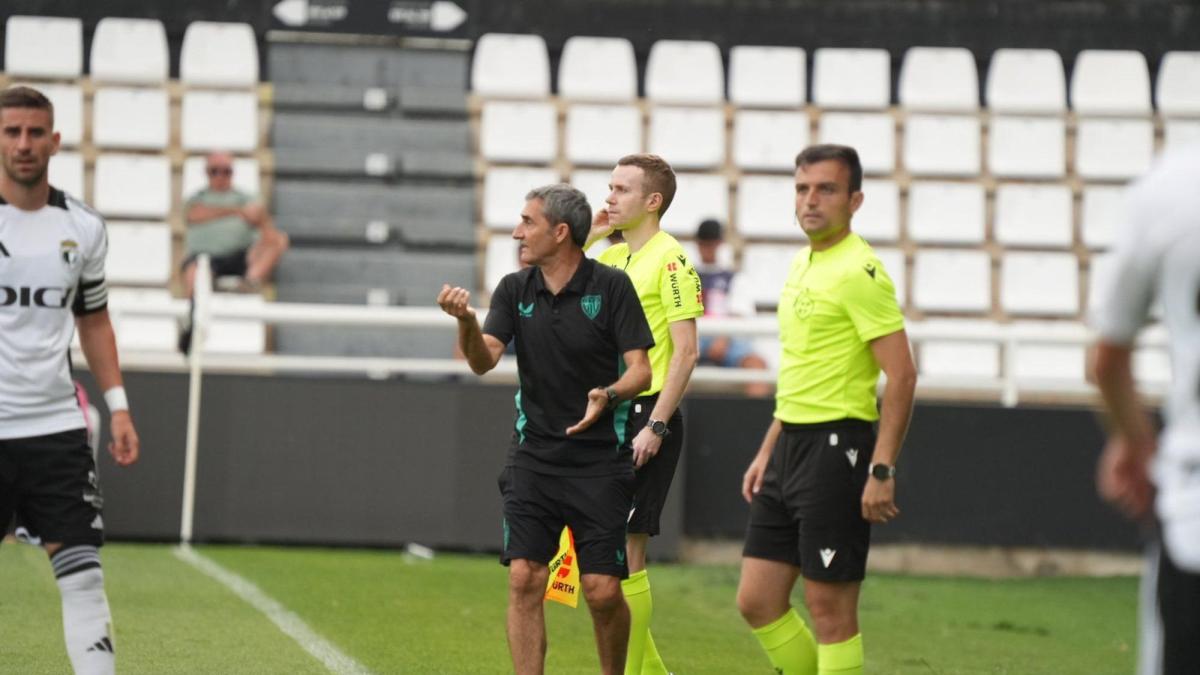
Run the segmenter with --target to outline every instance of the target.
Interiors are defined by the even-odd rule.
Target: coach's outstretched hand
[[[573,435],[585,430],[591,426],[600,418],[608,404],[608,397],[605,389],[597,387],[592,389],[588,392],[588,405],[583,418],[577,423],[566,430],[566,435]]]
[[[475,317],[475,311],[470,305],[470,292],[460,287],[452,287],[444,283],[437,297],[437,302],[446,314],[461,320]]]
[[[110,423],[112,439],[107,449],[118,465],[125,466],[134,464],[139,459],[140,441],[132,422],[131,416],[127,410],[121,410],[112,414]]]

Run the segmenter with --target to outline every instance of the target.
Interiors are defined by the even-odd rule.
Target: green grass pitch
[[[1051,578],[998,581],[874,575],[865,582],[860,609],[868,673],[894,675],[1113,675],[1133,672],[1135,653],[1136,578]],[[506,571],[490,556],[440,555],[428,562],[393,552],[208,546],[196,550],[255,584],[341,650],[375,673],[453,674],[510,672],[504,633]],[[106,580],[116,628],[119,672],[128,673],[224,673],[283,674],[322,673],[327,671],[261,614],[219,584],[175,557],[169,546],[116,544],[103,548]],[[772,670],[733,605],[738,569],[727,566],[652,565],[655,608],[654,635],[667,664],[678,675],[770,674]],[[31,547],[6,543],[0,549],[0,671],[27,674],[70,672],[62,643],[58,595],[45,554]],[[549,630],[548,674],[596,673],[597,666],[588,612],[551,603],[546,613]]]

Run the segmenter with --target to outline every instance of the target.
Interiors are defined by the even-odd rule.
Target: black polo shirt
[[[623,354],[632,349],[650,349],[654,341],[633,284],[625,273],[584,258],[568,284],[556,295],[547,290],[541,270],[533,266],[505,276],[494,291],[483,331],[507,344],[515,338],[520,387],[516,397],[516,417],[508,464],[539,472],[564,475],[605,475],[632,470],[628,401],[605,413],[589,428],[569,438],[564,431],[584,417],[589,389],[614,383],[625,370]]]

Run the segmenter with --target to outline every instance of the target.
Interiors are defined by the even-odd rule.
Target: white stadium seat
[[[166,148],[169,140],[169,99],[167,90],[158,88],[101,87],[94,92],[92,133],[94,143],[101,148],[114,148],[160,150]]]
[[[1069,186],[1058,184],[1009,184],[997,185],[995,196],[994,232],[996,241],[1006,245],[1069,248],[1073,241],[1073,197]]]
[[[1062,58],[1056,51],[1048,49],[1000,49],[993,52],[988,71],[986,89],[986,104],[993,113],[1040,114],[1066,112],[1066,81]]]
[[[171,170],[169,158],[164,155],[101,154],[95,159],[93,196],[95,208],[106,217],[119,216],[162,219],[166,217],[170,209]]]
[[[767,244],[747,244],[742,251],[741,275],[757,308],[775,308],[777,304],[793,260],[798,253],[801,247],[797,245]]]
[[[1084,244],[1091,249],[1105,249],[1113,245],[1119,227],[1124,224],[1125,214],[1125,198],[1126,188],[1122,186],[1108,186],[1090,185],[1083,188],[1081,215],[1081,237]]]
[[[165,223],[129,222],[112,220],[107,223],[108,253],[106,264],[106,278],[110,284],[166,284],[170,280],[172,265],[171,227]]]
[[[864,172],[868,174],[891,174],[895,168],[895,122],[889,113],[837,113],[823,112],[820,117],[818,135],[819,142],[851,145],[857,150]]]
[[[899,249],[873,247],[874,252],[882,264],[886,272],[893,282],[898,303],[902,309],[906,306],[906,300],[907,268],[904,251]]]
[[[183,38],[180,56],[180,79],[184,84],[194,86],[214,86],[249,87],[257,84],[259,72],[259,58],[255,35],[252,27],[245,23],[194,21],[188,25]]]
[[[735,113],[733,145],[734,162],[739,168],[754,170],[794,171],[794,161],[798,149],[806,147],[810,139],[809,119],[806,113],[799,111],[774,111],[740,110]]]
[[[923,311],[937,312],[985,313],[991,309],[991,258],[985,251],[977,250],[918,249],[913,259],[912,300],[915,307]]]
[[[559,176],[554,170],[546,168],[506,167],[491,167],[486,172],[483,189],[484,197],[483,209],[484,221],[488,227],[503,230],[511,230],[520,220],[522,210],[525,204],[525,196],[531,189],[553,183],[559,182]]]
[[[1079,310],[1079,279],[1078,258],[1072,253],[1005,252],[1001,262],[1000,281],[1000,300],[1002,308],[1007,312],[1017,314],[1074,316]]]
[[[169,72],[168,44],[164,27],[161,21],[154,19],[131,19],[106,17],[99,20],[93,35],[89,68],[92,79],[99,82],[157,84],[167,81]]]
[[[1066,171],[1066,121],[1060,116],[1005,116],[993,115],[990,120],[988,139],[988,168],[992,175],[1001,178],[1063,178]]]
[[[234,157],[232,183],[235,188],[248,194],[261,196],[261,188],[260,169],[258,160],[252,157]],[[181,187],[180,203],[208,185],[208,179],[206,173],[206,166],[207,160],[205,156],[190,156],[184,160]]]
[[[247,92],[203,91],[192,90],[184,93],[181,108],[181,145],[186,150],[224,150],[234,152],[247,152],[258,148],[259,126],[256,94]]]
[[[471,87],[475,93],[486,96],[538,98],[548,96],[550,92],[550,67],[545,41],[540,35],[489,33],[484,35],[476,42],[471,74]]]
[[[730,51],[729,100],[736,105],[744,107],[795,108],[804,105],[806,97],[806,56],[803,48],[789,47],[733,46]]]
[[[724,71],[720,51],[715,43],[702,41],[659,40],[652,45],[646,65],[645,86],[646,98],[656,103],[695,104],[715,104],[723,102],[725,93]]]
[[[573,36],[567,39],[563,47],[558,72],[558,91],[563,98],[574,100],[605,101],[634,101],[637,97],[637,66],[632,43],[625,38]]]
[[[583,192],[586,196],[594,214],[600,210],[606,207],[606,200],[610,192],[608,185],[611,179],[612,170],[586,169],[588,170],[574,170],[569,179],[570,184]],[[675,209],[673,203],[671,210]]]
[[[489,161],[545,163],[550,162],[557,155],[557,111],[553,104],[543,102],[489,101],[483,104],[480,121],[480,154]]]
[[[900,193],[898,185],[891,179],[864,179],[862,187],[864,201],[853,217],[853,231],[860,235],[873,245],[879,242],[896,242],[900,240]]]
[[[1153,122],[1148,119],[1127,119],[1092,118],[1078,120],[1076,138],[1075,170],[1080,177],[1089,180],[1127,180],[1142,175],[1150,168],[1154,152],[1154,133]]]
[[[1013,374],[1019,380],[1049,380],[1079,382],[1085,381],[1085,368],[1086,355],[1084,347],[1075,345],[1053,344],[1030,344],[1022,343],[1017,346],[1013,359]]]
[[[994,342],[984,341],[978,342],[972,341],[922,340],[915,345],[918,368],[921,376],[950,384],[966,379],[994,379],[1000,377],[1000,347]],[[923,321],[922,325],[932,330],[960,330],[964,329],[979,330],[985,334],[999,329],[997,323],[989,320],[958,318],[934,318]]]
[[[1151,113],[1151,94],[1149,73],[1145,57],[1141,52],[1129,50],[1083,50],[1077,55],[1070,86],[1072,108],[1079,115],[1147,115]]]
[[[910,174],[920,176],[977,176],[981,169],[981,142],[979,118],[975,116],[912,114],[907,117],[904,138],[904,165]]]
[[[891,71],[889,54],[885,49],[821,48],[814,53],[813,94],[814,103],[824,108],[877,110],[888,108],[891,98]]]
[[[677,237],[690,237],[694,235],[700,222],[706,219],[713,218],[725,223],[730,222],[729,193],[729,182],[723,174],[685,173],[676,174],[677,189],[675,197],[662,219],[662,228]]]
[[[981,244],[985,241],[986,199],[983,185],[975,183],[912,182],[909,190],[907,226],[910,239],[919,243]]]
[[[205,345],[205,350],[210,353],[237,354],[258,354],[265,352],[266,338],[266,325],[264,321],[255,319],[214,319],[211,324]],[[212,297],[212,307],[217,308],[226,307],[259,308],[267,302],[260,294],[214,293]]]
[[[1185,52],[1179,51],[1166,52],[1161,62],[1158,72],[1155,97],[1159,112],[1165,116],[1183,116],[1200,117],[1200,51]]]
[[[481,290],[489,294],[492,293],[505,275],[519,270],[518,247],[519,243],[506,234],[500,233],[493,233],[488,237],[485,256],[484,286]]]
[[[1164,150],[1173,149],[1200,143],[1200,118],[1194,119],[1173,119],[1169,118],[1164,120]]]
[[[744,238],[764,239],[803,240],[805,235],[795,220],[795,197],[794,178],[787,176],[743,175],[738,182],[737,193],[736,223],[739,235]]]
[[[565,156],[573,164],[613,166],[620,157],[641,151],[643,144],[642,110],[632,105],[608,105],[572,104],[567,109],[565,131]]]
[[[148,303],[161,304],[171,301],[171,293],[166,289],[113,287],[109,289],[108,304],[118,346],[122,351],[157,351],[174,353],[177,348],[177,321],[172,317],[122,316],[121,309],[143,307]]]
[[[954,112],[973,112],[979,108],[979,89],[977,69],[972,53],[964,48],[911,47],[906,51],[900,71],[898,93],[900,104],[911,111]]]
[[[68,84],[49,84],[37,83],[32,86],[44,94],[51,102],[54,107],[54,129],[60,133],[62,147],[75,147],[82,144],[83,136],[83,94],[81,89],[78,85]]]
[[[1086,308],[1089,314],[1093,313],[1098,310],[1106,299],[1105,294],[1109,292],[1108,288],[1113,270],[1113,265],[1115,261],[1114,254],[1110,252],[1092,254],[1089,258],[1088,265],[1088,282]]]
[[[80,18],[67,18],[11,15],[6,22],[4,68],[8,75],[15,77],[55,78],[64,79],[76,78],[82,75],[83,51],[82,22]]]
[[[668,158],[673,167],[688,169],[717,167],[725,161],[725,112],[719,108],[700,108],[655,106],[651,112],[648,144],[649,152]]]
[[[84,160],[82,155],[76,152],[62,151],[53,156],[48,166],[48,177],[51,185],[82,201],[90,201],[85,198]]]

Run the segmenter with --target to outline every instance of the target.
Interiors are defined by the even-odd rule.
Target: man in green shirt
[[[778,307],[781,353],[774,418],[743,480],[743,497],[752,504],[737,600],[739,609],[778,672],[788,675],[862,675],[863,649],[857,616],[858,593],[864,577],[872,523],[885,523],[899,515],[895,500],[896,463],[911,415],[916,373],[892,281],[867,242],[849,230],[852,216],[863,202],[861,164],[853,147],[819,144],[802,150],[796,160],[794,212],[810,243],[795,256]],[[789,602],[791,591],[800,576],[814,629],[811,633]],[[888,375],[880,414],[876,406],[876,389],[880,369]]]
[[[206,157],[208,187],[191,196],[185,204],[186,233],[183,271],[187,296],[192,297],[197,255],[209,254],[214,278],[224,276],[241,276],[250,287],[258,287],[267,279],[290,244],[288,236],[276,228],[270,216],[257,197],[233,188],[233,158],[229,153],[215,152]]]
[[[652,374],[651,386],[634,399],[630,427],[640,429],[632,444],[636,469],[635,495],[627,526],[629,578],[621,582],[632,616],[626,675],[665,675],[667,671],[649,632],[653,608],[645,561],[648,538],[659,533],[659,520],[683,445],[683,416],[678,408],[698,358],[696,318],[704,314],[699,276],[676,239],[660,228],[660,221],[676,192],[675,174],[669,164],[656,154],[635,154],[621,158],[613,170],[605,209],[600,210],[594,219],[589,244],[619,229],[625,240],[606,249],[596,258],[600,263],[625,271],[633,282],[656,343],[649,351]]]

